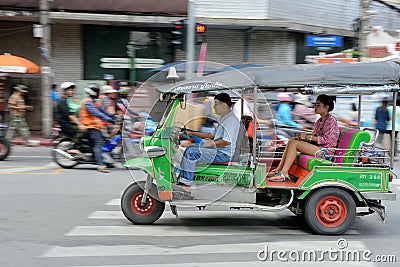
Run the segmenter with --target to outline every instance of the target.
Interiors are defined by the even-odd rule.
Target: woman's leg
[[[288,142],[286,147],[285,148],[284,152],[282,156],[282,158],[277,168],[276,169],[276,170],[281,171],[283,167],[285,160],[286,162],[287,152],[289,147],[293,145],[291,144],[295,141],[299,141],[295,138],[290,138]]]
[[[310,143],[302,141],[296,140],[295,140],[291,142],[290,147],[288,142],[287,150],[287,154],[281,170],[281,173],[286,177],[289,175],[288,172],[294,161],[297,156],[297,151],[308,155],[315,155],[320,149],[319,147]]]

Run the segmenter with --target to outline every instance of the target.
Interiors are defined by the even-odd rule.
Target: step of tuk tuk
[[[199,183],[191,187],[191,193],[194,198],[199,200],[214,201],[230,201],[248,203],[255,203],[256,199],[256,189],[252,187],[246,186],[234,186],[227,184],[217,184],[203,183]]]

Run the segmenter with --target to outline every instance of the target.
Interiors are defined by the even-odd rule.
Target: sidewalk
[[[57,143],[50,138],[43,138],[42,134],[39,132],[31,132],[31,136],[30,141],[31,139],[31,145],[29,145],[33,147],[36,146],[52,146]],[[11,139],[11,144],[14,145],[25,145],[25,141],[19,136],[17,136],[17,137],[12,140]]]

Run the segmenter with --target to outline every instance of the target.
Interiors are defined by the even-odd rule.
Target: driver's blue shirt
[[[214,137],[214,141],[220,140],[221,139],[227,142],[230,142],[230,145],[225,146],[216,148],[219,149],[217,150],[231,157],[234,153],[236,146],[236,142],[240,125],[239,121],[232,111],[231,111],[222,118],[219,123],[215,131]]]

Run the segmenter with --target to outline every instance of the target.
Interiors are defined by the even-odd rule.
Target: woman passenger
[[[334,97],[326,95],[318,95],[314,108],[315,115],[319,113],[320,117],[316,122],[312,134],[300,133],[295,137],[290,139],[286,147],[280,163],[276,169],[267,174],[267,176],[271,182],[282,182],[290,180],[289,174],[288,172],[297,156],[297,152],[301,152],[302,154],[313,155],[330,160],[333,156],[334,152],[332,148],[336,148],[340,130],[336,118],[328,112],[334,110]]]

